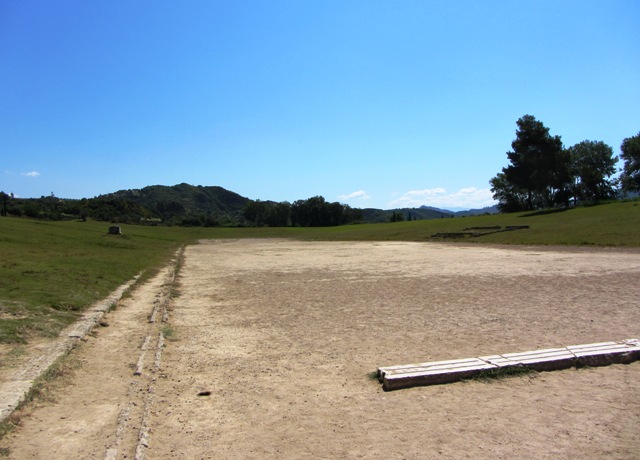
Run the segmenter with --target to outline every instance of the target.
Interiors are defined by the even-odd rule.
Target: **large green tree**
[[[523,191],[526,196],[523,209],[534,209],[553,206],[568,203],[570,178],[568,153],[564,150],[560,136],[551,136],[547,127],[531,115],[526,115],[517,120],[516,138],[512,143],[512,151],[506,152],[511,164],[503,169],[504,178],[510,186],[519,191]]]
[[[291,222],[292,226],[311,227],[336,226],[358,221],[362,216],[360,210],[354,209],[346,205],[336,202],[331,203],[326,201],[323,196],[316,196],[305,200],[298,200],[291,204],[290,209]]]
[[[637,135],[624,139],[621,145],[621,158],[625,161],[620,179],[623,190],[630,192],[640,192],[640,131]]]
[[[274,202],[265,202],[258,200],[249,200],[245,205],[243,211],[243,215],[250,225],[258,226],[283,227],[288,226],[291,205],[287,202],[276,203]]]
[[[526,191],[515,186],[507,180],[505,173],[501,172],[495,177],[490,180],[491,190],[493,194],[493,198],[498,201],[498,207],[499,211],[504,213],[515,212],[525,209],[527,206],[528,195]]]
[[[251,222],[254,226],[261,226],[266,225],[268,218],[270,214],[270,207],[268,203],[258,200],[249,200],[245,205],[243,209],[243,214],[244,218]]]
[[[7,206],[9,199],[9,195],[2,191],[0,191],[0,215],[2,216],[6,216],[8,212],[7,211]]]
[[[617,161],[617,157],[613,155],[613,148],[601,141],[593,141],[585,140],[569,148],[570,170],[572,178],[572,193],[575,201],[587,201],[596,202],[603,199],[613,198],[615,194],[615,181],[609,178],[616,172],[615,165]]]

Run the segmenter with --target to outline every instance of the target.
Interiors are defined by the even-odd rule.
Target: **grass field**
[[[584,245],[626,247],[640,247],[640,208],[638,200],[546,213],[526,213],[429,220],[383,224],[368,224],[323,228],[204,228],[122,226],[124,234],[119,236],[107,235],[108,224],[103,222],[51,222],[1,217],[0,222],[0,343],[26,343],[31,337],[55,337],[63,327],[76,320],[85,308],[140,272],[149,272],[166,260],[182,245],[204,238],[262,238],[279,237],[308,240],[413,241],[451,240],[495,244]],[[470,227],[529,227],[513,231],[495,232],[481,229],[482,236],[468,237]],[[444,238],[432,235],[445,234]]]

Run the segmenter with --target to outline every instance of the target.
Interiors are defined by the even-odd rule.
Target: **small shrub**
[[[175,331],[171,326],[167,325],[163,327],[162,332],[163,335],[166,340],[174,341],[177,340]]]

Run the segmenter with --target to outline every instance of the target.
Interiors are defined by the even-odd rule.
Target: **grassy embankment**
[[[370,224],[325,228],[195,228],[123,226],[124,236],[106,235],[108,224],[101,222],[47,222],[10,218],[0,218],[0,343],[24,343],[33,337],[54,337],[65,326],[76,320],[85,308],[143,270],[150,272],[168,259],[178,247],[201,238],[228,238],[281,237],[308,240],[333,240],[464,241],[480,243],[613,246],[620,247],[640,247],[640,206],[638,201],[611,204],[544,214],[513,214],[430,220],[382,224]],[[484,236],[468,237],[463,234],[468,227],[530,226],[526,229],[492,233],[488,230],[479,230]],[[450,238],[432,237],[438,234],[448,234]]]

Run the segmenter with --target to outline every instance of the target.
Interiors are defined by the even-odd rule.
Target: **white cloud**
[[[358,201],[366,200],[370,199],[370,198],[365,191],[360,190],[346,195],[339,195],[337,198],[343,201],[354,200],[360,200]]]
[[[474,187],[467,187],[453,193],[448,193],[444,188],[439,188],[409,191],[388,204],[388,208],[411,208],[423,206],[428,206],[447,209],[456,208],[472,209],[477,208],[481,208],[495,204],[492,194],[491,189],[478,189]]]
[[[37,177],[41,175],[39,172],[35,171],[30,171],[32,172],[22,173],[21,174],[21,175],[33,178]]]

